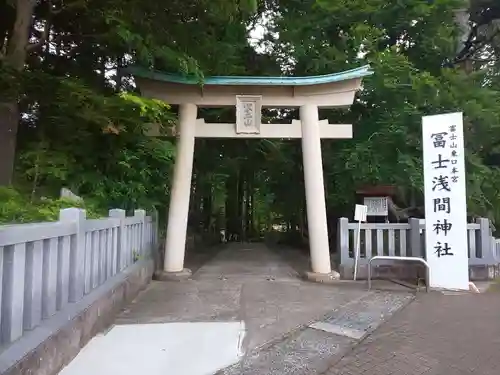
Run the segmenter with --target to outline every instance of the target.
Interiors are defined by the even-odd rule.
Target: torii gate
[[[372,74],[369,65],[356,69],[328,75],[305,77],[213,77],[204,79],[203,86],[193,79],[133,67],[128,70],[132,74],[143,95],[162,100],[169,104],[179,105],[179,119],[177,152],[168,218],[164,268],[156,277],[165,280],[177,280],[190,277],[191,271],[184,267],[185,249],[195,141],[195,137],[226,138],[301,138],[312,272],[306,274],[310,280],[322,282],[338,278],[338,274],[331,271],[321,148],[321,138],[338,139],[352,138],[352,125],[332,125],[326,120],[319,120],[318,108],[348,107],[353,103],[355,93],[361,86],[362,77]],[[290,124],[261,124],[261,107],[300,107],[300,120],[295,120]],[[236,106],[236,124],[205,123],[204,119],[197,119],[197,107],[218,107]]]

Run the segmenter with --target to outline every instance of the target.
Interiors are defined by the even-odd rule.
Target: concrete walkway
[[[91,341],[71,364],[62,371],[60,375],[135,375],[139,374],[158,375],[282,375],[367,375],[427,375],[498,374],[500,365],[500,293],[462,294],[421,293],[416,296],[398,291],[367,292],[362,284],[354,287],[348,285],[328,286],[302,282],[297,275],[300,267],[308,268],[307,259],[298,252],[288,251],[274,252],[262,245],[227,247],[196,271],[192,280],[181,283],[154,282],[116,318],[115,325]]]
[[[367,374],[388,375],[392,374],[403,375],[463,375],[467,374],[496,375],[500,373],[500,294],[496,293],[447,295],[432,293],[428,295],[421,294],[414,302],[398,313],[389,321],[346,355],[338,359],[325,374],[330,375],[363,375]]]
[[[71,364],[62,371],[60,375],[122,375],[144,373],[151,375],[192,375],[235,374],[270,375],[274,374],[309,375],[324,373],[330,365],[398,310],[414,299],[411,294],[394,292],[368,292],[362,288],[320,285],[301,281],[297,274],[301,264],[307,270],[307,259],[299,253],[291,251],[281,252],[282,256],[263,245],[229,246],[195,272],[192,280],[185,282],[154,282],[118,316],[113,327],[107,332],[94,338]]]

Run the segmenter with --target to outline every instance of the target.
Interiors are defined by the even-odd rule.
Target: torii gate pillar
[[[317,106],[311,104],[307,104],[300,107],[300,117],[302,133],[302,148],[305,190],[307,211],[310,253],[312,272],[318,274],[327,275],[331,275],[331,267],[328,232],[322,158],[320,131],[319,123],[318,110]]]
[[[168,219],[164,265],[165,274],[178,277],[183,276],[190,276],[190,271],[184,268],[184,264],[186,241],[187,225],[189,209],[194,152],[197,109],[196,105],[190,104],[181,104],[179,110],[179,124],[180,136],[177,145],[177,153],[175,161],[173,181],[171,192]]]
[[[157,278],[164,280],[178,280],[190,277],[191,271],[184,267],[187,228],[195,139],[197,137],[230,138],[301,138],[302,146],[308,224],[312,273],[307,271],[307,277],[312,281],[325,282],[339,278],[338,273],[331,270],[321,147],[321,138],[352,138],[352,125],[332,125],[324,120],[319,120],[319,108],[346,107],[353,103],[355,92],[361,87],[361,78],[371,74],[369,67],[365,66],[351,71],[315,77],[213,77],[206,79],[202,87],[194,81],[182,77],[147,71],[139,68],[129,68],[144,95],[179,105],[179,137],[169,211],[163,272],[157,273]],[[203,119],[197,119],[197,107],[237,106],[237,124],[206,124]],[[261,124],[261,110],[262,106],[273,107],[300,107],[300,120],[288,124]]]

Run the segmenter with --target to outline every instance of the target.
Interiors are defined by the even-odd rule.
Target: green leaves
[[[471,213],[500,219],[500,178],[495,157],[500,153],[500,77],[498,64],[476,63],[477,71],[468,75],[445,64],[456,54],[457,32],[453,17],[462,0],[275,0],[201,1],[88,0],[76,8],[67,9],[53,17],[50,39],[43,49],[31,52],[26,62],[26,72],[20,75],[0,68],[0,95],[19,98],[24,114],[19,133],[18,181],[30,195],[56,195],[61,186],[67,186],[103,208],[167,207],[176,145],[172,139],[147,137],[144,133],[154,125],[166,135],[177,117],[167,103],[141,97],[131,77],[124,75],[122,67],[138,63],[148,67],[202,78],[209,75],[278,75],[282,74],[307,75],[330,73],[370,63],[376,73],[365,80],[354,105],[347,111],[321,111],[333,123],[354,123],[354,139],[323,141],[323,156],[329,210],[338,213],[351,209],[357,187],[372,184],[395,184],[402,192],[400,206],[409,205],[406,197],[415,196],[421,200],[422,181],[421,140],[421,119],[423,115],[462,110],[466,117],[466,132],[469,209]],[[279,140],[244,141],[238,140],[197,140],[194,171],[192,211],[210,215],[227,206],[232,214],[247,210],[260,228],[278,219],[287,221],[291,227],[304,226],[303,177],[300,142]],[[266,54],[258,54],[248,44],[248,28],[258,23],[263,13],[265,46]],[[200,109],[199,116],[210,122],[234,122],[234,109]],[[262,113],[266,122],[287,122],[297,117],[296,110],[266,110]],[[35,21],[43,23],[46,18],[45,6],[36,8]],[[480,14],[476,1],[473,5],[474,18]],[[482,2],[490,15],[495,6]],[[498,55],[493,42],[488,51]]]
[[[84,203],[65,198],[57,199],[52,199],[44,197],[30,201],[25,198],[25,196],[12,188],[0,187],[0,225],[16,223],[27,223],[51,221],[57,221],[59,217],[59,213],[61,209],[72,207],[85,208],[88,218],[97,218],[106,215],[106,212],[98,209],[91,203],[88,202]]]
[[[358,186],[373,184],[395,184],[403,190],[402,198],[409,196],[408,192],[422,190],[423,183],[421,153],[421,116],[452,111],[464,111],[466,118],[467,165],[469,185],[470,213],[499,217],[494,207],[499,191],[493,186],[500,186],[497,168],[485,165],[485,158],[500,141],[498,128],[500,121],[498,73],[490,67],[468,76],[459,70],[443,68],[444,63],[455,56],[457,34],[453,11],[461,6],[461,1],[449,0],[430,1],[378,0],[361,1],[325,0],[299,2],[290,0],[283,3],[272,31],[280,35],[280,53],[291,55],[295,60],[294,75],[328,73],[367,63],[371,64],[375,74],[363,80],[363,90],[359,93],[357,102],[347,113],[331,112],[327,115],[331,122],[354,122],[354,140],[328,142],[323,153],[329,204],[341,210],[342,205],[351,204],[355,198],[354,191]]]

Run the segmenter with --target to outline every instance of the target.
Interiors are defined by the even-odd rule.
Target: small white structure
[[[464,156],[463,118],[462,113],[447,114],[423,117],[422,121],[424,174],[425,186],[425,214],[426,258],[431,270],[429,285],[434,288],[469,290],[469,271],[467,225],[466,190]]]
[[[364,205],[367,206],[367,216],[379,216],[388,217],[388,197],[386,196],[384,197],[364,197]]]
[[[362,77],[372,74],[368,65],[360,68],[340,73],[313,77],[213,77],[205,79],[203,84],[185,77],[160,73],[137,68],[130,68],[143,95],[162,100],[173,105],[179,105],[179,125],[177,131],[179,137],[167,230],[164,269],[162,277],[166,279],[190,276],[190,271],[184,268],[185,245],[194,149],[196,137],[227,138],[302,138],[303,159],[312,270],[310,276],[314,279],[324,281],[332,278],[327,225],[321,147],[321,139],[352,138],[352,126],[348,124],[328,124],[327,120],[319,120],[318,108],[349,107],[353,102],[356,91],[361,87]],[[197,108],[202,107],[236,106],[236,124],[209,124],[197,117]],[[261,124],[261,107],[299,107],[300,119],[288,124]]]
[[[64,198],[78,202],[83,202],[83,198],[73,193],[70,189],[63,187],[60,191],[60,198]]]

